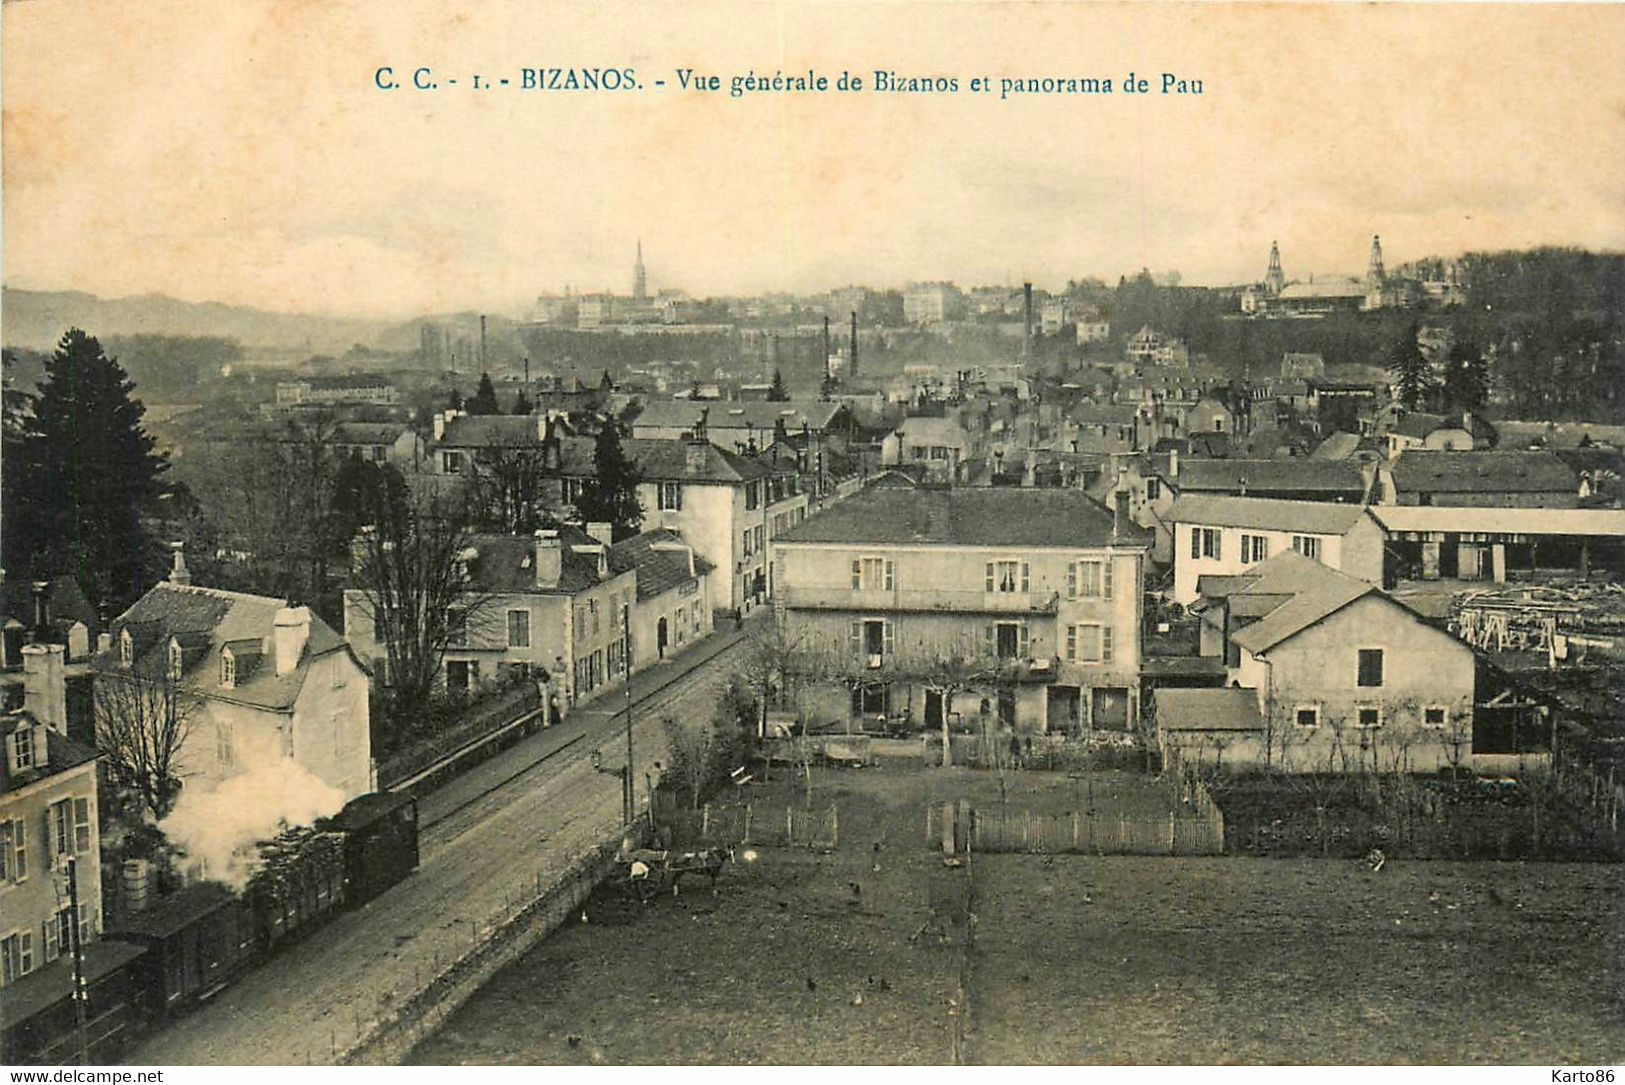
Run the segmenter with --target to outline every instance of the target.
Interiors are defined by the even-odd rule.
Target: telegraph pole
[[[87,1006],[88,993],[85,976],[84,961],[84,948],[81,937],[80,914],[76,858],[69,854],[66,859],[71,915],[71,946],[73,962],[73,999],[75,1010],[80,1065],[88,1065]]]
[[[633,700],[631,683],[632,671],[632,641],[630,633],[630,605],[623,605],[622,611],[623,625],[623,661],[625,669],[624,679],[626,727],[626,763],[623,788],[624,822],[630,827],[636,816],[635,803],[635,784],[633,730]]]

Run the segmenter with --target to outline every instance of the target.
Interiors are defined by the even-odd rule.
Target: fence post
[[[831,815],[832,837],[831,845],[832,849],[838,848],[838,835],[839,831],[838,820],[838,807],[832,803],[831,810]]]
[[[1177,854],[1176,839],[1176,828],[1175,813],[1170,810],[1169,817],[1169,830],[1168,839],[1170,856]]]
[[[704,842],[708,839],[710,814],[710,806],[707,802],[703,807],[702,814],[701,841]]]
[[[1072,839],[1072,849],[1075,853],[1078,849],[1080,834],[1080,815],[1078,811],[1074,810],[1071,815]]]
[[[747,803],[745,810],[745,814],[742,843],[746,844],[750,843],[750,834],[752,815],[752,805]]]
[[[786,809],[786,847],[793,847],[795,842],[793,832],[793,807],[787,804]]]
[[[1023,848],[1030,851],[1032,848],[1031,833],[1032,825],[1032,818],[1031,811],[1024,811],[1023,830]]]

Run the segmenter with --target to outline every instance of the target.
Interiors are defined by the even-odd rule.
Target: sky
[[[393,318],[471,308],[520,314],[538,293],[630,289],[634,246],[642,239],[651,285],[702,296],[944,279],[967,285],[1178,271],[1187,284],[1227,284],[1262,279],[1271,240],[1279,241],[1288,278],[1363,271],[1372,234],[1381,234],[1388,262],[1545,243],[1625,250],[1625,6],[859,3],[644,4],[252,2],[11,0],[0,9],[4,285],[110,296],[149,293],[290,311]],[[609,94],[472,88],[546,67],[632,67],[644,90]],[[752,70],[862,75],[864,92],[728,96],[729,78]],[[999,97],[1000,77],[1111,78],[1113,94]],[[868,89],[876,69],[959,80],[955,94],[877,94]],[[676,72],[687,68],[724,77],[720,94],[679,90]],[[1162,72],[1202,81],[1202,95],[1158,94]],[[409,88],[416,68],[431,67],[436,91]],[[1150,80],[1151,94],[1122,93],[1129,72]],[[405,86],[378,89],[379,66]]]

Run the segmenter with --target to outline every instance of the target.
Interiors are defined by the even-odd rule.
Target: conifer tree
[[[627,456],[622,443],[619,427],[613,422],[606,422],[597,437],[595,448],[595,477],[587,483],[576,503],[578,512],[587,521],[606,521],[612,524],[614,537],[617,541],[635,534],[639,531],[644,511],[636,494],[641,477],[635,463]]]
[[[1432,379],[1429,362],[1422,353],[1418,344],[1418,327],[1414,322],[1407,325],[1397,338],[1391,350],[1389,371],[1394,380],[1400,402],[1409,409],[1420,410],[1431,387]]]
[[[142,516],[165,491],[163,476],[169,464],[141,425],[145,406],[133,397],[134,385],[117,361],[107,357],[96,338],[75,327],[64,334],[45,366],[45,375],[18,448],[20,462],[8,464],[5,474],[6,502],[5,560],[9,568],[33,577],[72,574],[90,598],[121,606],[135,600],[147,586],[141,573],[146,555],[161,541],[149,538]]]
[[[776,369],[774,373],[772,383],[767,394],[767,400],[774,402],[787,402],[790,398],[781,371]]]
[[[488,373],[482,373],[476,392],[467,402],[467,412],[472,415],[493,415],[501,413],[493,383]]]

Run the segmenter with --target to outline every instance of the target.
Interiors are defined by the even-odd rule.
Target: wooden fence
[[[384,790],[393,789],[447,761],[457,760],[465,767],[504,748],[507,739],[517,741],[544,724],[542,697],[535,684],[527,681],[493,693],[471,704],[444,730],[416,741],[379,763],[377,769],[377,787]]]
[[[1165,817],[1141,818],[1082,813],[1043,814],[1024,809],[969,809],[968,843],[971,851],[995,852],[1169,855],[1219,855],[1225,850],[1222,819],[1171,813]],[[951,804],[927,806],[926,840],[935,846],[945,838],[943,820],[959,816]]]
[[[834,805],[813,809],[791,804],[784,806],[748,803],[705,804],[698,809],[670,809],[661,811],[656,820],[656,834],[669,833],[669,840],[661,841],[672,846],[714,846],[805,847],[832,851],[839,846],[839,810]]]

